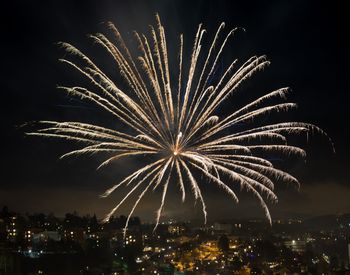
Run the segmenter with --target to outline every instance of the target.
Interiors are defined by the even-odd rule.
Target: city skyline
[[[333,272],[348,274],[350,251],[348,241],[350,215],[322,217],[306,220],[297,219],[275,220],[272,229],[265,220],[248,220],[214,221],[205,226],[195,221],[172,221],[162,222],[154,232],[153,225],[135,217],[130,218],[130,227],[124,236],[123,228],[127,216],[112,217],[107,223],[100,223],[95,216],[80,216],[75,213],[67,213],[61,220],[53,215],[13,213],[10,209],[3,208],[0,212],[0,270],[5,274],[25,274],[29,272],[40,274],[116,274],[122,273],[143,274],[179,274],[196,274],[216,272],[220,274],[249,274],[280,273],[317,274]]]

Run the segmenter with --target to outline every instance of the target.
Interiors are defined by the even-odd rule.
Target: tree
[[[222,235],[221,237],[220,235],[218,242],[218,246],[220,250],[224,251],[224,252],[229,250],[229,240],[226,235]]]

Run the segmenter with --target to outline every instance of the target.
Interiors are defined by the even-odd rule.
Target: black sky
[[[189,52],[198,23],[203,23],[208,32],[208,42],[221,21],[226,22],[227,29],[238,26],[247,29],[235,37],[222,61],[225,66],[235,57],[242,61],[255,54],[266,54],[273,63],[270,67],[246,83],[240,96],[256,95],[289,85],[293,91],[291,99],[300,105],[298,111],[288,118],[316,124],[327,132],[335,144],[337,154],[333,155],[325,139],[319,136],[311,137],[306,145],[309,155],[306,165],[300,162],[289,164],[289,171],[300,178],[302,185],[299,193],[290,188],[277,189],[281,202],[272,208],[272,216],[314,215],[350,212],[350,185],[347,174],[350,165],[348,92],[349,64],[348,22],[345,5],[319,1],[187,1],[174,0],[158,1],[71,1],[66,0],[36,1],[11,1],[2,7],[2,76],[1,116],[2,134],[0,193],[0,205],[7,204],[10,208],[23,212],[54,212],[60,215],[66,212],[76,210],[82,214],[95,212],[100,215],[105,214],[122,193],[106,200],[98,199],[98,195],[123,175],[137,166],[131,159],[105,170],[96,172],[98,160],[93,158],[58,160],[59,156],[74,147],[68,143],[24,137],[23,129],[17,127],[32,120],[73,120],[115,123],[100,110],[88,104],[78,102],[63,95],[55,88],[57,84],[76,84],[80,79],[74,72],[56,61],[65,54],[57,45],[58,40],[70,42],[98,59],[111,74],[118,74],[109,64],[110,60],[87,38],[87,34],[97,32],[108,32],[104,22],[113,21],[129,41],[133,30],[147,31],[147,25],[155,23],[154,13],[159,13],[166,28],[170,45],[175,46],[178,33],[183,32]],[[223,193],[209,190],[207,197],[209,204],[209,217],[240,217],[261,216],[262,212],[252,198],[244,196],[243,202],[239,206],[232,204]],[[193,200],[179,208],[180,198],[175,190],[169,200],[167,216],[195,217],[199,212],[198,206],[193,210]],[[157,193],[146,199],[138,214],[147,219],[152,217],[157,206]],[[230,108],[229,104],[222,109],[223,113]],[[223,210],[219,214],[214,210],[218,207]],[[233,98],[229,103],[236,104]]]

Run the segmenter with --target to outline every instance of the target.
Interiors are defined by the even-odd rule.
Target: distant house
[[[176,224],[174,225],[169,225],[168,228],[168,232],[171,234],[176,235],[180,235],[186,230],[185,226],[181,225],[176,225]]]

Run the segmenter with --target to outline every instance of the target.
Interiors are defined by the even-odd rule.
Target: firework
[[[205,31],[200,24],[195,36],[188,67],[184,65],[184,39],[180,34],[177,66],[170,68],[169,63],[167,42],[163,25],[156,15],[157,26],[150,26],[150,36],[134,32],[139,50],[138,54],[132,55],[118,30],[112,23],[107,24],[113,34],[113,42],[101,33],[90,35],[91,39],[106,50],[118,67],[118,71],[128,85],[127,92],[122,89],[87,56],[71,44],[59,43],[68,53],[81,59],[82,65],[67,59],[60,60],[75,69],[91,82],[94,88],[74,87],[58,87],[73,97],[92,102],[126,125],[134,134],[85,123],[73,122],[40,121],[40,129],[27,135],[57,138],[84,144],[82,148],[66,153],[62,157],[77,155],[102,153],[107,154],[107,158],[99,167],[105,166],[122,158],[140,155],[153,160],[106,191],[101,197],[108,196],[121,186],[129,186],[130,190],[105,218],[106,222],[133,193],[140,192],[128,216],[125,229],[134,210],[147,192],[158,188],[162,190],[160,205],[156,215],[156,228],[160,220],[170,183],[177,181],[182,194],[182,202],[186,196],[185,186],[187,182],[195,198],[201,202],[205,221],[207,215],[205,202],[201,190],[201,184],[215,184],[229,194],[233,201],[238,202],[237,196],[233,188],[237,186],[250,192],[259,200],[267,218],[271,224],[271,218],[265,200],[276,202],[277,198],[274,192],[274,182],[282,180],[299,186],[298,180],[289,174],[275,168],[273,163],[266,157],[271,153],[277,152],[287,156],[294,155],[305,157],[304,149],[289,145],[286,137],[290,134],[297,134],[313,131],[324,132],[315,126],[300,122],[284,122],[273,124],[256,125],[239,132],[232,130],[236,125],[248,124],[254,120],[278,112],[285,112],[295,108],[297,104],[285,102],[288,88],[284,88],[271,92],[236,110],[224,118],[216,114],[217,109],[228,97],[236,92],[239,86],[257,72],[266,67],[269,63],[265,56],[254,56],[238,67],[236,59],[229,65],[217,81],[212,81],[216,68],[228,39],[240,29],[234,29],[223,36],[224,22],[220,25],[207,51],[202,54],[202,44]],[[204,176],[204,180],[198,181],[198,175]],[[277,99],[281,100],[279,104],[273,103]]]

